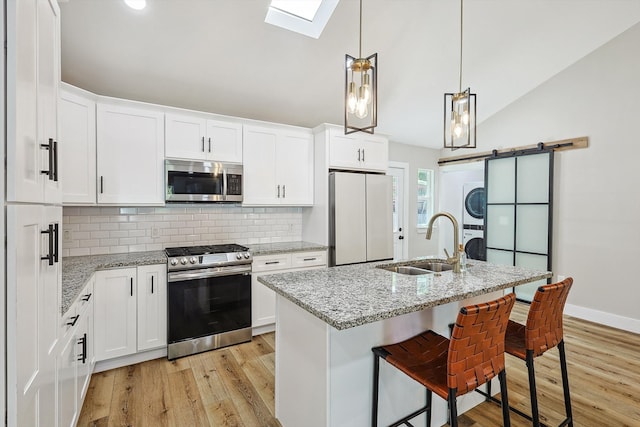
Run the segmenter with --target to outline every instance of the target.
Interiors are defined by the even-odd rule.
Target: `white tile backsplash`
[[[301,240],[302,228],[302,208],[249,208],[234,206],[216,205],[218,206],[198,207],[126,208],[106,207],[63,207],[63,231],[69,231],[70,240],[63,240],[62,256],[71,256],[159,250],[174,246],[188,246],[227,243],[249,244],[270,243]]]

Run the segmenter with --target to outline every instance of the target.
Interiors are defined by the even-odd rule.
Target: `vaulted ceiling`
[[[318,40],[263,23],[270,0],[148,0],[146,10],[133,11],[120,0],[60,0],[61,16],[62,80],[99,94],[247,118],[312,127],[324,122],[343,124],[344,54],[358,54],[358,0],[341,0]],[[478,95],[478,121],[484,120],[640,21],[640,0],[469,0],[465,1],[463,83]],[[442,147],[443,93],[458,89],[459,39],[459,2],[454,0],[363,0],[363,55],[379,53],[379,108],[377,133],[387,133],[393,141],[435,148]]]

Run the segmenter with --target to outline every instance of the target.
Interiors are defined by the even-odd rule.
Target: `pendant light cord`
[[[360,4],[359,23],[359,58],[362,58],[362,0],[360,0]]]
[[[462,93],[462,69],[463,67],[462,63],[463,59],[463,0],[460,0],[460,57],[459,64],[460,62],[459,75],[459,93]]]

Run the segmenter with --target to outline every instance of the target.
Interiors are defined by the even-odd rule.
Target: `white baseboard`
[[[271,323],[273,324],[264,325],[256,327],[253,327],[252,332],[252,336],[255,336],[275,331],[275,323]]]
[[[96,363],[95,368],[93,372],[96,373],[134,364],[167,356],[167,346],[153,350],[137,353],[131,355],[100,361]]]
[[[612,327],[634,333],[640,333],[640,319],[636,319],[622,316],[579,306],[570,304],[566,304],[564,314],[574,317],[593,322]]]

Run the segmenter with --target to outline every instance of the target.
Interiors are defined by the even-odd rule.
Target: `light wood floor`
[[[274,417],[274,333],[255,337],[252,342],[175,360],[159,359],[93,375],[78,426],[154,426],[246,426],[281,426]],[[565,316],[565,338],[575,426],[640,426],[640,336],[601,326]],[[562,420],[564,409],[557,349],[553,349],[535,360],[540,411],[544,421],[556,425]],[[529,413],[528,381],[524,362],[507,355],[507,370],[510,404]],[[460,426],[489,427],[502,425],[500,407],[494,404],[484,403],[458,418]],[[513,320],[521,321],[525,319],[528,306],[517,304],[512,315]],[[530,426],[529,422],[513,413],[511,419],[513,427]]]

